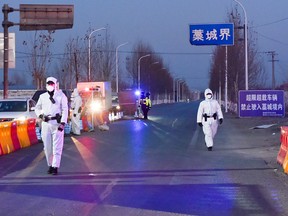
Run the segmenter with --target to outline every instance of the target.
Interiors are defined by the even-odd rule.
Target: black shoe
[[[58,173],[58,168],[56,167],[52,167],[52,175],[57,175]]]
[[[212,151],[212,147],[208,147],[208,151]]]
[[[49,166],[49,168],[47,172],[48,174],[52,174],[53,168],[52,166]]]

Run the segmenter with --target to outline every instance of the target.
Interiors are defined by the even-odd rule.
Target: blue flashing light
[[[136,96],[140,96],[140,90],[136,90],[135,93]]]

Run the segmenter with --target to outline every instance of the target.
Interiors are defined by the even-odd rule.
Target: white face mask
[[[46,87],[47,91],[52,92],[54,89],[54,85],[46,85]]]

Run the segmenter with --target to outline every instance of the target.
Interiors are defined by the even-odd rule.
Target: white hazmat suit
[[[197,121],[198,125],[202,127],[205,138],[206,145],[209,151],[211,151],[213,146],[213,139],[217,132],[218,124],[218,119],[220,124],[222,124],[223,120],[223,114],[221,110],[221,108],[219,104],[216,100],[213,99],[213,94],[211,90],[210,89],[206,89],[204,93],[205,99],[200,104],[198,108],[197,117]]]
[[[76,135],[80,135],[81,134],[80,127],[80,120],[81,114],[82,100],[81,96],[80,96],[77,88],[75,88],[71,96],[71,101],[72,99],[71,106],[72,111],[71,116],[71,120],[72,126],[71,124],[72,133]]]
[[[42,123],[41,135],[43,142],[44,146],[44,150],[47,162],[49,168],[48,173],[50,174],[57,175],[57,170],[60,166],[62,152],[64,140],[64,126],[67,122],[68,114],[68,105],[67,98],[61,90],[57,90],[56,83],[57,85],[57,79],[53,77],[48,77],[46,80],[47,86],[46,84],[47,92],[41,94],[35,108],[35,112],[37,116],[43,120]]]

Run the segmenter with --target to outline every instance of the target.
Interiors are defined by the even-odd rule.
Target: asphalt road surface
[[[111,123],[109,131],[86,132],[79,136],[66,136],[61,165],[58,176],[48,175],[46,162],[42,149],[42,143],[0,157],[0,215],[18,216],[74,216],[78,215],[85,216],[95,215],[102,216],[135,216],[210,215],[262,215],[288,215],[288,200],[287,185],[275,173],[275,169],[264,162],[263,158],[255,156],[254,152],[258,152],[258,147],[252,146],[251,142],[246,142],[247,137],[237,134],[237,130],[224,115],[224,123],[220,126],[215,141],[215,145],[212,152],[208,151],[205,146],[202,130],[196,125],[196,114],[198,106],[198,102],[171,104],[153,106],[148,120],[131,119],[118,121]]]

